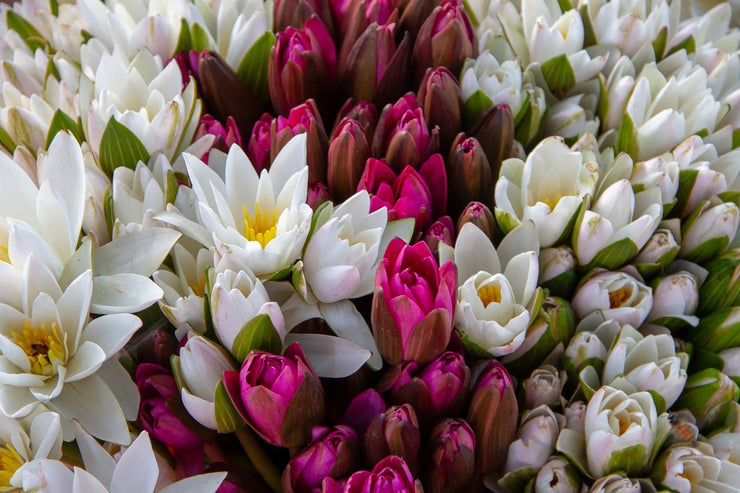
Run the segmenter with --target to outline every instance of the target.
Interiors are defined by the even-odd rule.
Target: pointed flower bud
[[[420,480],[415,480],[409,467],[402,457],[393,455],[385,457],[375,465],[372,471],[359,471],[354,473],[343,486],[330,486],[324,489],[328,493],[351,492],[374,493],[392,493],[397,492],[420,493],[424,492]]]
[[[309,186],[307,193],[306,203],[310,206],[314,212],[325,202],[333,200],[326,186],[323,183],[317,182]]]
[[[688,408],[697,419],[697,423],[702,430],[706,424],[709,411],[727,401],[737,401],[740,397],[740,388],[730,377],[714,368],[707,368],[689,376],[684,390],[676,403],[676,408]]]
[[[278,114],[286,115],[290,109],[313,97],[322,105],[328,104],[327,97],[331,100],[331,92],[336,76],[336,49],[327,29],[318,17],[312,15],[300,29],[290,27],[278,33],[276,42],[271,51],[268,75],[268,82],[271,100]]]
[[[505,465],[507,452],[510,444],[513,440],[516,432],[519,412],[512,379],[505,367],[494,359],[485,366],[479,376],[472,393],[467,415],[467,419],[476,435],[476,473],[482,476],[494,471],[501,471]]]
[[[442,66],[446,67],[453,73],[459,73],[466,58],[474,58],[478,55],[477,39],[469,18],[460,2],[453,0],[443,0],[441,4],[433,10],[419,30],[414,47],[413,55],[416,66],[416,81],[421,79],[427,67],[435,68]]]
[[[423,240],[429,247],[434,257],[439,259],[438,248],[440,242],[449,246],[454,246],[455,227],[450,216],[442,216],[430,226],[425,235]]]
[[[664,272],[676,257],[680,249],[680,246],[669,229],[659,227],[653,234],[643,247],[640,252],[632,261],[639,273],[647,278]]]
[[[309,170],[308,184],[312,184],[317,182],[326,183],[326,158],[328,146],[328,140],[316,102],[311,98],[304,103],[291,108],[287,118],[279,116],[273,120],[271,124],[270,158],[273,162],[282,149],[294,136],[305,133],[307,135],[306,142],[306,160]]]
[[[525,395],[525,405],[527,409],[533,409],[541,405],[556,406],[560,406],[562,391],[567,379],[566,371],[560,371],[552,365],[546,364],[533,371],[529,378],[522,383]]]
[[[711,260],[724,252],[735,237],[738,227],[739,212],[737,204],[730,202],[723,202],[715,198],[701,203],[682,224],[681,232],[683,239],[682,244],[681,257],[696,263],[702,263]]]
[[[310,441],[312,427],[323,420],[325,408],[323,391],[319,379],[309,364],[299,344],[295,342],[287,348],[282,356],[260,351],[252,351],[245,360],[239,373],[233,372],[224,372],[224,383],[232,401],[241,416],[257,434],[270,444],[285,447],[301,446]]]
[[[386,105],[379,118],[373,141],[373,154],[377,157],[384,157],[394,171],[398,172],[408,165],[417,168],[429,156],[433,142],[426,121],[414,95],[410,93],[400,98],[396,103]]]
[[[336,479],[348,476],[355,471],[359,463],[360,455],[360,445],[356,434],[353,429],[345,425],[337,425],[331,428],[320,426],[314,427],[312,431],[312,443],[301,452],[290,460],[282,475],[282,488],[287,493],[309,491],[320,488],[324,477],[330,477]]]
[[[391,406],[383,413],[375,417],[368,427],[364,440],[364,450],[368,463],[374,465],[378,463],[385,457],[392,455],[396,455],[404,459],[411,471],[419,471],[420,441],[421,437],[416,412],[411,404],[404,404],[400,406]]]
[[[276,119],[271,115],[265,112],[260,119],[254,124],[248,145],[247,154],[257,173],[261,173],[263,169],[269,169],[271,162],[270,150],[271,144],[271,132],[272,122]]]
[[[600,374],[607,356],[607,348],[603,341],[594,332],[586,331],[582,331],[576,333],[570,341],[565,351],[564,366],[571,381],[576,381],[580,372],[587,366],[593,367]]]
[[[576,280],[575,267],[575,256],[572,249],[568,246],[562,245],[563,246],[546,248],[541,250],[539,259],[540,273],[539,279],[542,286],[548,288],[553,295],[568,298],[570,297]]]
[[[547,463],[538,471],[534,484],[534,491],[537,493],[552,492],[557,493],[577,493],[581,491],[582,483],[580,474],[575,466],[569,462],[557,456],[549,459]]]
[[[307,20],[313,15],[318,16],[329,32],[332,32],[332,19],[331,10],[329,5],[331,2],[327,0],[275,0],[273,11],[273,30],[277,33],[285,30],[286,28],[291,27],[298,29],[302,27]]]
[[[443,153],[447,152],[462,124],[463,105],[459,85],[455,75],[447,68],[443,66],[434,69],[428,68],[420,85],[417,98],[426,120],[431,128],[437,125],[440,129],[440,148]]]
[[[699,291],[699,302],[696,314],[707,315],[720,309],[740,304],[740,249],[735,248],[705,265],[709,273]]]
[[[327,176],[330,194],[337,200],[342,201],[350,197],[356,190],[365,167],[365,163],[370,156],[370,143],[361,125],[357,120],[345,119],[339,126],[329,146],[328,157],[328,169]]]
[[[489,208],[480,202],[471,202],[468,205],[459,216],[456,226],[458,233],[461,231],[463,226],[467,223],[472,223],[479,229],[484,232],[489,239],[493,240],[494,235],[496,228],[496,222],[493,214]]]
[[[426,243],[420,242],[411,246],[397,238],[391,241],[376,272],[371,318],[373,334],[381,354],[389,364],[396,364],[402,361],[415,361],[420,364],[426,364],[443,352],[450,339],[456,296],[456,282],[453,261],[447,261],[439,268]]]
[[[514,156],[513,152],[514,134],[514,123],[512,111],[507,104],[499,104],[484,111],[471,126],[469,134],[477,139],[481,144],[492,170],[492,176],[494,180],[498,179],[502,162]]]
[[[426,473],[423,483],[426,492],[435,493],[450,493],[467,490],[472,480],[475,469],[475,457],[476,437],[469,424],[465,420],[447,418],[437,424],[431,432],[427,448]]]
[[[668,327],[673,327],[677,324],[688,324],[694,326],[699,322],[698,317],[694,316],[699,301],[698,280],[692,273],[685,271],[679,271],[658,279],[652,283],[653,291],[653,307],[645,321]]]
[[[194,138],[195,141],[206,135],[213,135],[215,138],[211,147],[227,153],[229,148],[235,144],[242,148],[242,138],[234,120],[230,115],[226,121],[226,126],[210,115],[203,115],[196,130]],[[203,162],[208,163],[208,158],[209,152],[205,152],[200,158]]]
[[[374,104],[364,101],[354,104],[350,97],[340,110],[331,133],[332,140],[335,137],[340,124],[346,119],[350,119],[358,121],[368,139],[368,142],[372,142],[373,137],[378,118],[377,110]]]
[[[339,422],[348,425],[354,429],[358,437],[362,440],[369,425],[376,416],[383,413],[387,407],[381,395],[374,389],[370,388],[363,391],[353,398]]]
[[[483,203],[490,208],[493,204],[493,179],[491,167],[479,142],[473,137],[466,137],[464,133],[459,133],[453,142],[447,162],[449,195],[449,213],[457,217],[469,203],[474,201]]]

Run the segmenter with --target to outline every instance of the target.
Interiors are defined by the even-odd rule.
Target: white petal
[[[148,278],[140,275],[124,273],[107,276],[98,276],[93,279],[93,291],[90,310],[94,313],[128,313],[140,311],[161,299],[163,295],[163,290]]]
[[[215,411],[215,407],[214,403],[201,398],[192,394],[184,386],[181,390],[181,397],[183,405],[189,414],[202,425],[210,429],[215,430],[219,429],[216,420]]]
[[[148,433],[142,432],[121,457],[113,474],[110,486],[110,493],[126,493],[134,491],[144,493],[153,492],[158,477],[159,471]]]
[[[110,358],[122,348],[136,331],[142,324],[141,320],[134,315],[126,313],[120,313],[106,315],[92,320],[85,328],[82,335],[82,340],[91,342],[98,346],[104,351],[106,358]]]
[[[78,467],[74,467],[74,476],[71,493],[107,493],[107,490],[101,482],[90,473]]]
[[[334,303],[328,304],[320,304],[319,308],[326,322],[337,335],[370,351],[371,356],[367,363],[371,368],[378,369],[382,366],[382,358],[378,350],[370,329],[362,316],[352,302],[348,300],[345,300]]]
[[[173,230],[164,228],[152,228],[128,235],[108,243],[96,249],[93,254],[94,271],[96,275],[103,275],[125,273],[133,273],[148,277],[158,269],[172,247],[182,234]]]
[[[18,219],[30,224],[36,224],[35,210],[36,210],[35,204],[37,192],[37,188],[29,176],[9,157],[5,154],[0,155],[0,174],[3,178],[0,182],[0,216]]]
[[[501,266],[498,255],[490,239],[476,226],[471,223],[467,223],[462,227],[455,244],[455,249],[454,253],[455,263],[458,269],[458,284],[460,284],[480,271],[484,271],[492,274],[501,273]]]
[[[281,190],[292,175],[301,171],[306,166],[306,143],[307,137],[305,133],[297,135],[290,139],[280,151],[271,165],[269,173],[275,190]]]
[[[9,233],[8,242],[8,255],[13,265],[23,266],[32,253],[34,256],[34,261],[44,264],[57,278],[62,272],[63,266],[56,254],[45,240],[30,226],[23,222],[13,220],[9,221],[8,228]]]
[[[16,387],[5,385],[0,385],[0,411],[7,416],[13,418],[19,418],[27,415],[37,406],[38,402],[31,394],[27,388]]]
[[[286,345],[295,342],[299,342],[309,362],[319,377],[328,378],[343,378],[353,374],[371,357],[371,352],[343,338],[321,334],[289,334],[286,338]]]
[[[529,251],[517,255],[513,257],[506,267],[504,275],[511,285],[517,303],[527,306],[537,286],[539,273],[539,265],[537,256],[535,252]]]
[[[125,417],[129,421],[134,421],[137,417],[140,399],[138,390],[130,375],[127,371],[116,358],[109,358],[101,367],[96,374],[101,378],[109,388],[114,389],[118,402],[122,409]]]
[[[218,472],[214,473],[202,474],[184,479],[170,485],[162,489],[157,493],[215,493],[226,476],[227,472]]]
[[[93,284],[91,271],[88,270],[73,281],[62,294],[57,303],[57,308],[61,325],[65,332],[74,334],[75,338],[69,341],[70,347],[77,348],[80,342],[79,337],[81,330],[89,315],[89,310]]]
[[[67,366],[67,371],[66,382],[71,382],[83,379],[91,375],[97,371],[106,359],[106,353],[97,345],[89,341],[84,341],[77,350],[72,359]]]
[[[93,474],[105,484],[110,484],[113,473],[116,466],[116,462],[111,456],[99,443],[99,442],[82,429],[77,423],[74,423],[75,427],[75,438],[86,469]]]

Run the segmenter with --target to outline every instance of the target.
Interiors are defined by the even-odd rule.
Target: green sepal
[[[231,433],[245,426],[246,422],[242,418],[234,406],[226,390],[222,380],[216,386],[214,397],[214,404],[216,421],[219,433]]]
[[[697,326],[686,333],[684,337],[693,343],[695,348],[717,353],[727,349],[740,346],[740,306],[733,306],[715,312],[702,318]]]
[[[597,44],[597,40],[592,22],[588,12],[588,4],[584,3],[579,8],[579,13],[582,21],[584,32],[584,40],[583,47],[586,48],[593,45]]]
[[[530,480],[535,476],[539,470],[539,468],[531,466],[525,466],[505,474],[497,483],[508,491],[525,491],[525,487]]]
[[[53,58],[49,58],[47,65],[46,65],[44,78],[45,82],[50,76],[53,76],[57,81],[61,81],[61,77],[55,64]]]
[[[205,270],[204,301],[203,305],[204,311],[204,318],[206,329],[205,333],[203,335],[213,341],[220,343],[220,339],[217,336],[213,322],[212,315],[211,301],[212,295],[212,280],[214,269],[212,266],[207,266]]]
[[[565,13],[566,12],[574,9],[574,7],[570,0],[558,0],[559,8],[560,6],[561,11]]]
[[[493,105],[493,102],[482,90],[478,89],[465,101],[464,106],[465,123],[466,127],[470,127],[482,113],[484,111]]]
[[[691,34],[674,46],[666,55],[666,57],[681,50],[685,50],[687,55],[695,53],[696,49],[696,43],[694,38]]]
[[[190,27],[187,21],[183,18],[180,23],[180,30],[176,47],[173,54],[177,54],[190,51],[192,48],[192,43],[190,33]]]
[[[734,203],[736,206],[740,207],[740,191],[734,190],[728,190],[717,195],[720,200],[724,202]]]
[[[600,122],[602,122],[601,129],[603,134],[605,130],[603,127],[608,115],[609,110],[608,93],[605,80],[603,74],[598,74],[599,86],[599,97],[597,107],[597,114],[599,117]]]
[[[698,264],[702,264],[713,259],[727,250],[730,242],[730,238],[726,236],[721,236],[723,237],[712,238],[702,243],[690,251],[681,256],[682,258]]]
[[[195,23],[190,26],[190,33],[191,49],[199,51],[203,51],[208,50],[211,48],[210,38],[208,33],[199,23]]]
[[[179,187],[175,172],[171,170],[167,170],[166,174],[165,193],[166,204],[173,204],[176,198]]]
[[[608,270],[614,270],[626,264],[631,259],[635,257],[639,252],[638,248],[630,238],[624,238],[607,246],[598,252],[594,258],[582,269],[586,271],[599,267],[602,267]]]
[[[333,213],[333,205],[330,200],[322,203],[313,214],[308,234],[303,248],[303,252],[305,255],[305,250],[309,242],[315,231],[325,224],[331,217]]]
[[[245,360],[250,351],[255,350],[259,350],[277,354],[282,354],[282,341],[280,336],[273,324],[268,314],[262,314],[255,317],[245,324],[234,340],[231,352],[240,363]]]
[[[489,359],[493,356],[489,352],[482,347],[471,339],[465,334],[458,330],[460,337],[461,342],[465,351],[472,357]]]
[[[637,132],[633,121],[628,113],[625,113],[617,133],[617,139],[615,149],[619,152],[624,152],[631,156],[633,159],[637,159],[639,152],[639,148],[637,140]]]
[[[568,59],[567,55],[564,54],[551,58],[541,65],[541,70],[544,78],[549,88],[553,92],[559,92],[567,90],[576,83],[574,71]]]
[[[282,268],[270,276],[266,281],[284,281],[288,280],[291,276],[293,268],[293,265],[289,265]]]
[[[494,216],[497,224],[504,234],[507,234],[522,223],[512,214],[501,209],[497,207],[494,210]]]
[[[658,415],[659,415],[667,411],[667,407],[665,399],[657,392],[653,390],[647,390],[653,399]]]
[[[654,54],[656,61],[662,60],[665,50],[667,42],[668,29],[665,25],[660,31],[652,43]]]
[[[113,231],[113,227],[115,220],[115,216],[113,208],[113,199],[111,190],[110,186],[105,189],[103,200],[103,206],[106,224],[109,233]]]
[[[183,386],[183,382],[180,365],[180,357],[173,354],[170,358],[170,365],[177,388],[181,391]]]
[[[740,128],[736,129],[734,129],[732,133],[732,148],[734,149],[740,146]]]
[[[646,471],[648,465],[646,459],[649,459],[649,451],[644,444],[637,444],[620,449],[612,450],[607,467],[604,473],[605,475],[616,472],[623,472],[625,476],[638,475]]]
[[[276,41],[275,35],[270,31],[266,31],[254,43],[243,57],[236,71],[237,75],[251,93],[261,102],[269,102],[268,73],[268,67],[271,50]]]
[[[8,10],[6,17],[8,28],[17,32],[30,49],[33,53],[38,49],[46,50],[49,46],[48,42],[29,22],[12,10]]]
[[[53,16],[58,17],[59,7],[58,0],[49,0],[49,2],[50,10]]]
[[[570,299],[573,292],[577,277],[575,271],[571,269],[560,274],[540,284],[541,287],[549,290],[550,294],[563,298]]]
[[[740,249],[733,249],[720,257],[708,263],[705,267],[709,271],[709,275],[699,290],[699,304],[697,310],[697,315],[702,316],[723,308],[740,304]]]
[[[681,169],[679,172],[679,183],[676,198],[677,203],[673,210],[677,213],[677,216],[681,216],[696,181],[698,174],[698,170],[694,169]]]
[[[88,31],[84,29],[80,29],[80,34],[83,39],[83,45],[87,43],[90,39],[94,38],[94,36]]]
[[[303,269],[303,261],[299,260],[294,263],[291,270],[291,284],[296,291],[304,300],[308,301],[307,283],[305,277]]]
[[[17,146],[13,140],[7,132],[0,126],[0,145],[1,145],[12,154],[14,153]]]
[[[714,368],[722,371],[724,364],[724,360],[715,353],[714,352],[697,349],[694,353],[690,361],[689,372],[693,374],[708,368]]]
[[[50,123],[45,146],[48,149],[57,133],[60,131],[69,131],[74,136],[78,143],[82,143],[84,139],[81,129],[76,121],[60,109],[57,109],[54,114]]]
[[[646,281],[656,277],[662,274],[665,270],[663,266],[659,263],[640,263],[634,265],[638,272]]]
[[[531,96],[530,96],[529,92],[525,92],[523,95],[522,105],[516,115],[512,115],[515,127],[517,127],[529,109]]]
[[[139,161],[146,163],[149,161],[150,156],[147,150],[136,135],[124,125],[111,116],[102,136],[100,146],[100,166],[111,179],[116,168],[120,166],[124,166],[134,170]]]

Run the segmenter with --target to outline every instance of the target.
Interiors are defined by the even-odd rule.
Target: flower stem
[[[259,438],[255,434],[247,425],[236,430],[236,435],[239,441],[251,462],[271,489],[277,493],[282,492],[281,483],[281,474],[274,464],[267,455],[259,442]]]

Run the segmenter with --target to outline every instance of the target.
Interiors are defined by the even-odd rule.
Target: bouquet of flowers
[[[723,492],[740,491],[740,41],[740,1],[677,0],[21,0],[0,10],[0,491],[273,492]]]

